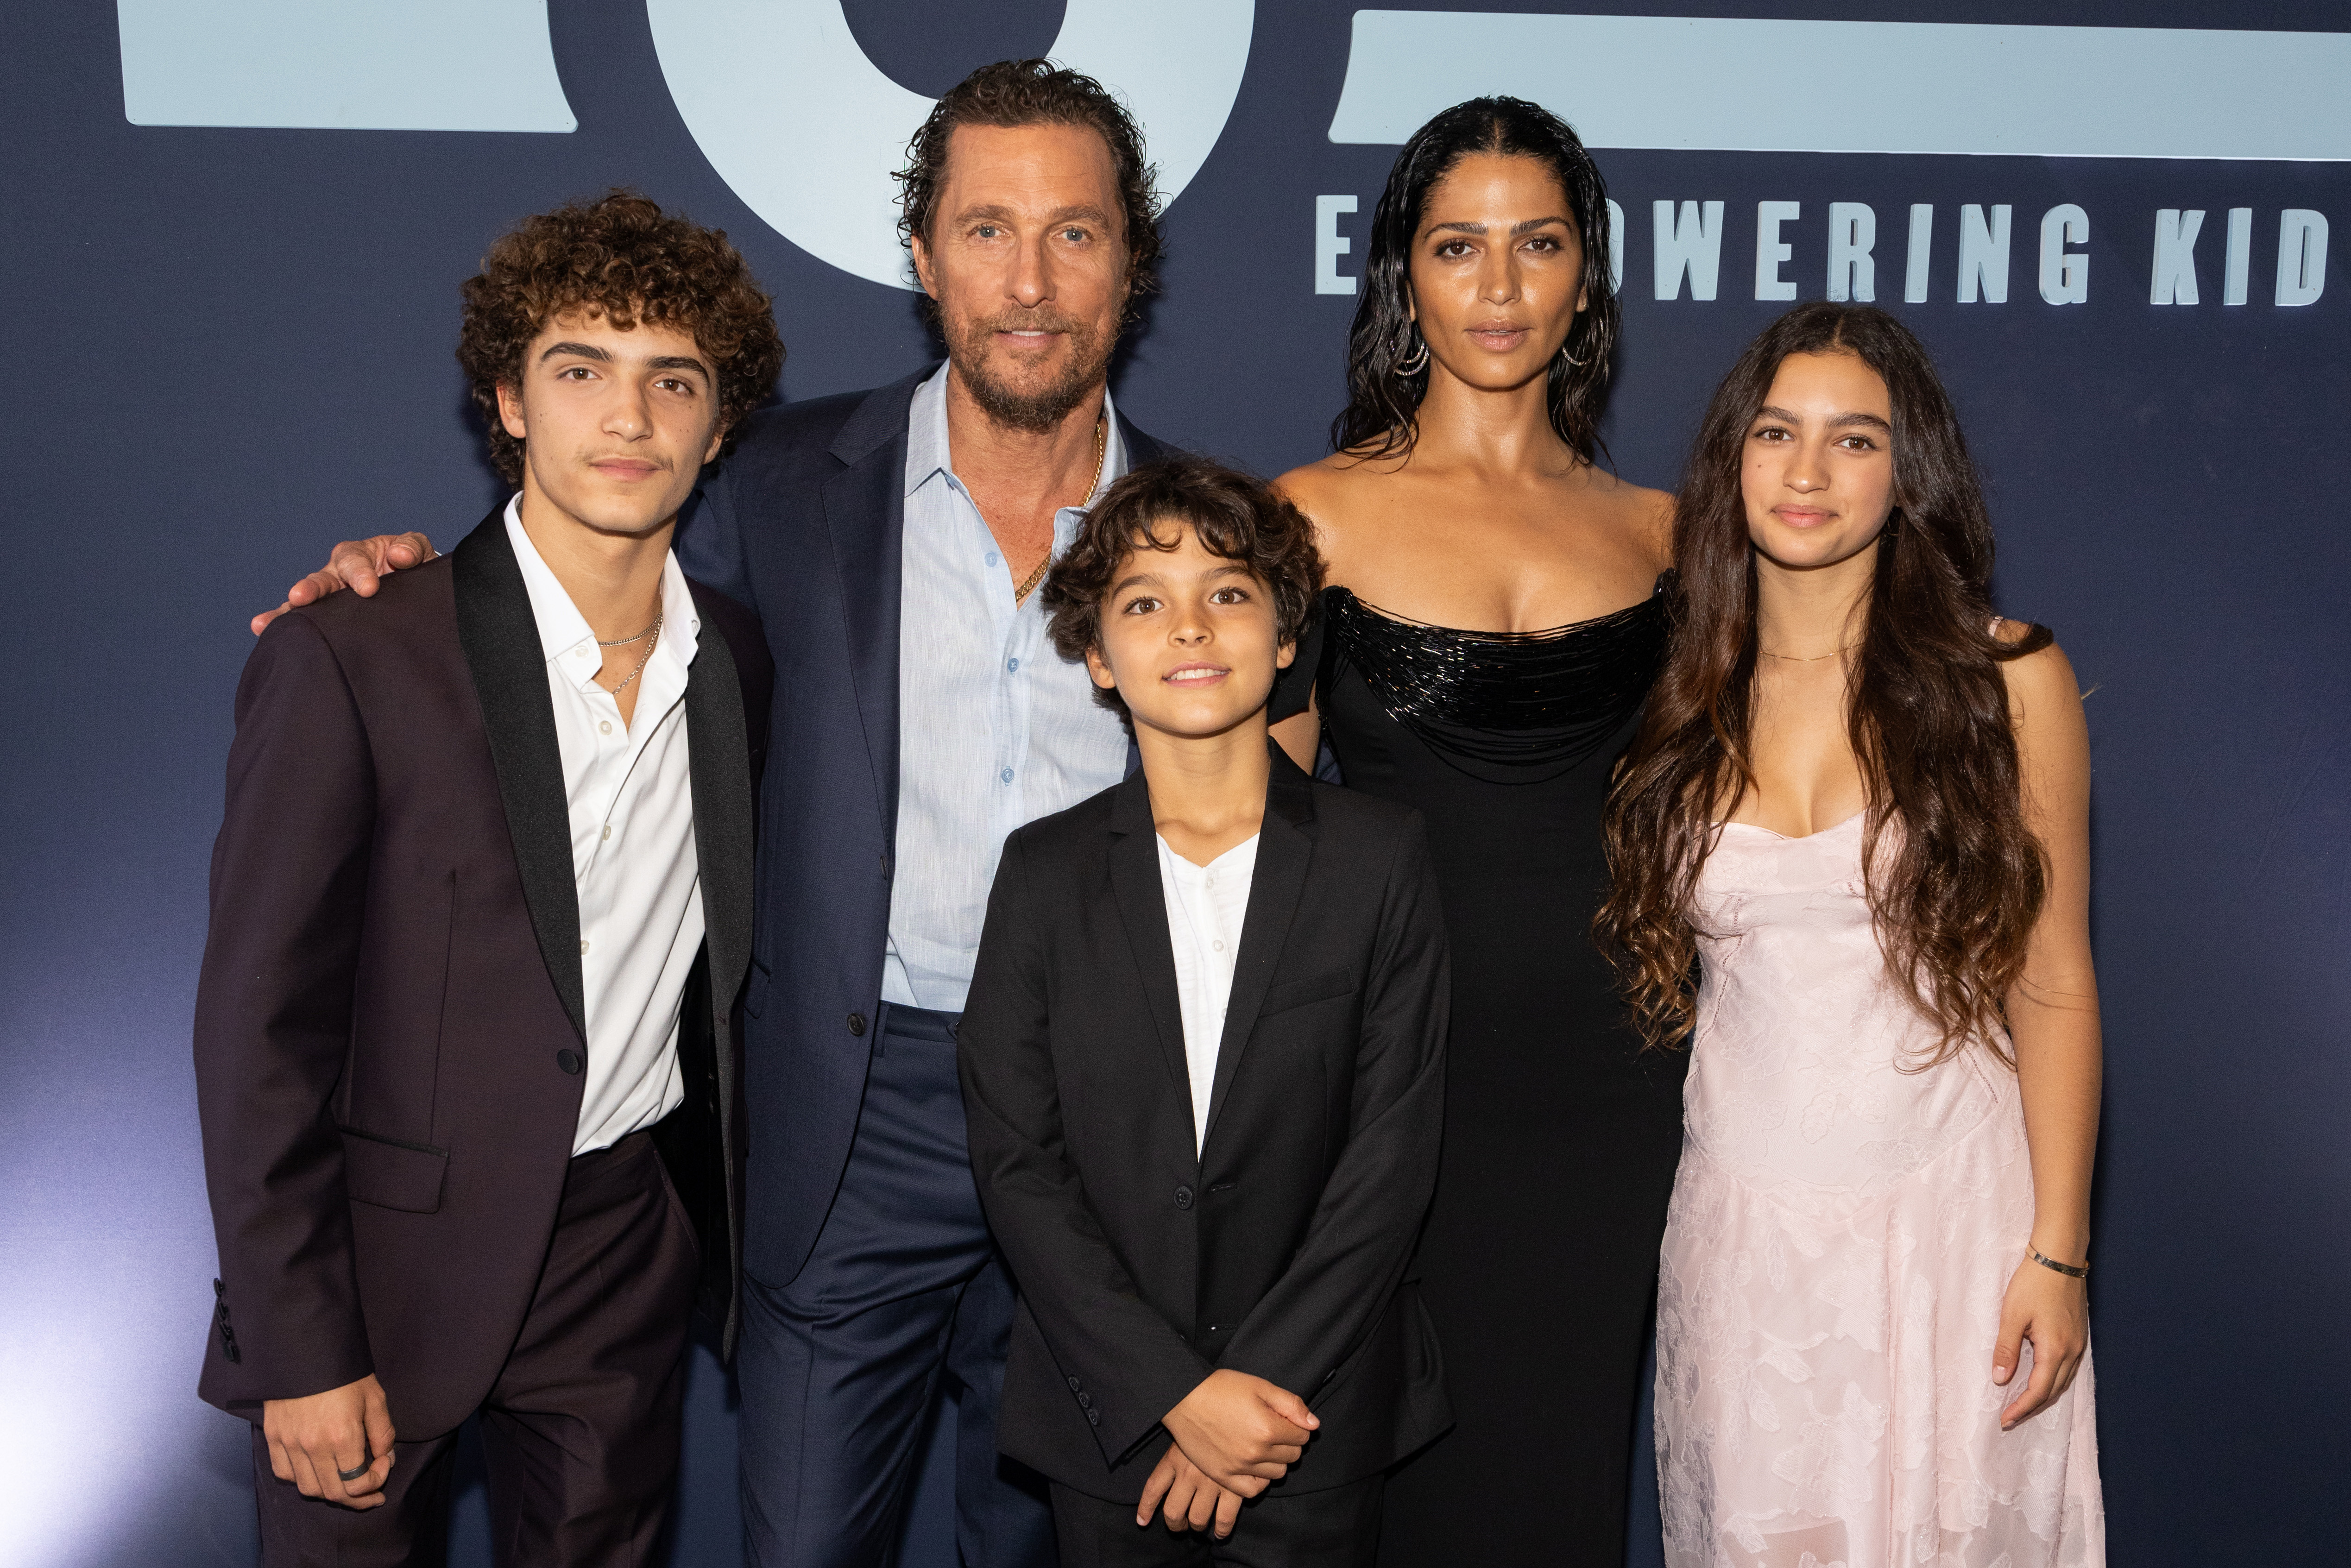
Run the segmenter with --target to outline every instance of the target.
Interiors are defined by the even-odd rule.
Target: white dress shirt
[[[633,724],[623,723],[616,698],[595,683],[604,650],[521,526],[519,495],[506,510],[507,529],[525,580],[546,659],[569,811],[579,910],[587,1040],[584,1085],[573,1155],[590,1153],[653,1124],[683,1103],[684,1088],[675,1049],[684,988],[705,936],[684,699],[700,627],[689,588],[673,556],[664,561],[661,635],[639,675]]]
[[[1163,836],[1156,836],[1160,873],[1173,951],[1196,1132],[1196,1152],[1204,1145],[1217,1061],[1260,836],[1254,834],[1203,867],[1176,853]]]
[[[1014,580],[984,518],[950,465],[946,366],[914,394],[910,412],[902,555],[899,798],[883,1000],[951,1012],[964,1006],[1002,842],[1013,829],[1086,800],[1124,778],[1129,742],[1115,715],[1097,705],[1084,665],[1061,660],[1047,639],[1040,593],[1016,606]],[[1125,472],[1126,455],[1106,390],[1103,485]],[[1072,540],[1083,509],[1065,507],[1056,512],[1053,551],[1059,555]]]

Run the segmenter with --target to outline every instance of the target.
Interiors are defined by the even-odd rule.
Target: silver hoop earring
[[[1392,373],[1399,378],[1407,379],[1417,374],[1427,366],[1429,355],[1426,340],[1420,338],[1415,329],[1415,336],[1418,342],[1415,353],[1397,362]]]
[[[1566,364],[1575,367],[1582,367],[1586,361],[1577,359],[1569,353],[1567,344],[1563,341],[1562,346],[1560,351],[1560,356]]]

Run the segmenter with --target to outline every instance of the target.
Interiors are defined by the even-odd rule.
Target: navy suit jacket
[[[728,455],[705,477],[674,545],[684,571],[757,612],[777,666],[768,751],[760,796],[754,946],[744,1009],[748,1155],[744,1271],[767,1285],[789,1283],[809,1257],[850,1153],[873,1042],[887,937],[898,796],[900,624],[904,481],[911,399],[935,365],[883,388],[762,410],[746,419]],[[1168,450],[1119,418],[1130,465],[1152,461]]]

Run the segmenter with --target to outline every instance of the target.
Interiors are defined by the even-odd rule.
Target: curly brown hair
[[[643,320],[683,329],[713,361],[721,427],[729,430],[770,392],[786,354],[773,319],[771,301],[725,234],[668,214],[643,194],[618,189],[593,202],[575,203],[528,218],[491,245],[479,273],[463,284],[463,326],[456,355],[486,422],[490,458],[508,484],[521,483],[525,444],[506,430],[497,403],[497,386],[520,384],[526,349],[553,318],[579,308],[597,313],[622,330]]]
[[[1071,546],[1055,563],[1041,591],[1051,642],[1062,659],[1077,662],[1100,645],[1100,611],[1123,562],[1143,548],[1169,552],[1180,547],[1182,534],[1162,530],[1168,521],[1189,528],[1208,552],[1243,565],[1272,595],[1279,642],[1298,642],[1309,622],[1324,571],[1309,521],[1288,500],[1254,476],[1196,456],[1180,454],[1135,468],[1108,487],[1084,517]],[[1096,688],[1095,699],[1133,728],[1127,705],[1115,689]]]
[[[1754,783],[1752,758],[1758,585],[1740,476],[1744,442],[1783,359],[1796,353],[1851,352],[1884,378],[1891,402],[1896,506],[1878,542],[1875,576],[1850,689],[1846,733],[1868,784],[1864,862],[1868,897],[1888,967],[1939,1031],[1929,1066],[1979,1039],[2002,1058],[2001,1025],[2048,888],[2044,853],[2023,817],[2018,751],[2002,665],[2050,645],[2051,632],[2036,625],[2014,642],[1998,634],[1989,595],[1994,538],[1956,413],[1921,342],[1896,319],[1876,307],[1811,302],[1788,312],[1751,343],[1717,392],[1703,421],[1677,506],[1674,548],[1678,577],[1671,644],[1634,743],[1617,767],[1604,830],[1614,887],[1593,926],[1624,977],[1635,1023],[1652,1047],[1687,1038],[1694,1023],[1692,892],[1728,811]]]
[[[1087,126],[1101,134],[1111,152],[1119,189],[1128,259],[1128,308],[1158,287],[1157,265],[1164,248],[1159,224],[1162,204],[1141,132],[1126,107],[1096,79],[1040,57],[996,62],[975,70],[941,98],[908,143],[906,166],[894,175],[902,186],[901,237],[909,245],[919,235],[928,244],[946,178],[952,131],[967,123],[1008,128],[1044,124]]]

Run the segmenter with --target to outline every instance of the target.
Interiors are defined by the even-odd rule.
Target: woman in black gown
[[[1483,99],[1438,115],[1403,151],[1374,217],[1350,354],[1351,406],[1336,426],[1333,456],[1284,476],[1282,487],[1315,521],[1334,584],[1274,704],[1283,743],[1308,766],[1325,741],[1348,787],[1411,803],[1425,814],[1451,933],[1455,985],[1443,1166],[1418,1264],[1444,1352],[1457,1427],[1398,1469],[1388,1491],[1381,1561],[1407,1566],[1622,1565],[1637,1383],[1680,1134],[1681,1054],[1640,1051],[1589,929],[1608,880],[1600,831],[1607,783],[1662,654],[1668,498],[1618,481],[1593,464],[1595,422],[1618,315],[1604,258],[1605,198],[1597,172],[1569,127],[1531,103]]]

